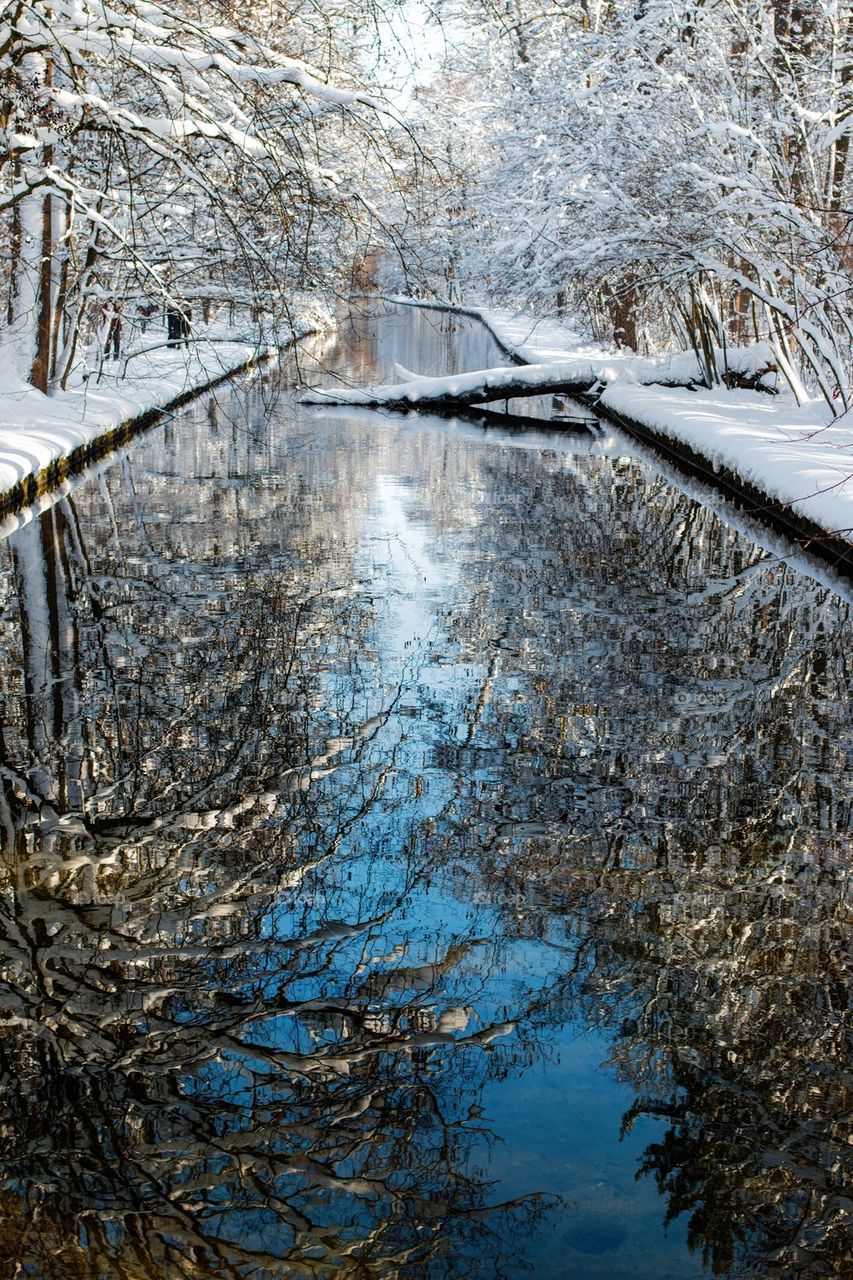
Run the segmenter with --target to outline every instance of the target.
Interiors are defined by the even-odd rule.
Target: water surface
[[[175,418],[7,538],[1,557],[3,890],[0,918],[0,1274],[33,1277],[383,1277],[692,1280],[706,1274],[778,1277],[844,1275],[849,1174],[845,953],[850,856],[849,608],[839,593],[758,546],[674,486],[613,435],[491,432],[455,422],[297,409],[286,384],[294,369],[231,389]],[[431,374],[493,361],[492,343],[474,324],[403,311],[365,319],[301,362],[303,375],[359,382],[404,367]]]

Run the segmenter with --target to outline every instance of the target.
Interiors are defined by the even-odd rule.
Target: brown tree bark
[[[42,198],[41,259],[38,280],[38,312],[36,334],[35,352],[29,380],[36,389],[47,395],[50,380],[53,325],[52,253],[53,197],[48,194]]]

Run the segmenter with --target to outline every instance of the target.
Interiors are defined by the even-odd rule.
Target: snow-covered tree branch
[[[518,302],[540,314],[585,313],[592,334],[640,351],[693,348],[709,385],[725,378],[728,347],[770,341],[778,367],[798,397],[818,392],[837,413],[850,407],[853,345],[853,201],[848,156],[853,120],[853,17],[831,0],[730,0],[709,6],[651,0],[543,8],[521,0],[502,5],[466,0],[441,9],[458,34],[449,71],[424,108],[425,125],[440,146],[449,131],[439,124],[443,104],[455,116],[450,145],[462,199],[446,201],[446,233],[431,263],[433,288],[441,295]]]
[[[350,16],[345,7],[327,19],[323,66],[310,66],[301,54],[319,50],[311,23],[279,6],[253,8],[237,28],[216,3],[171,6],[124,0],[110,6],[94,0],[22,0],[6,7],[0,22],[0,217],[3,221],[2,284],[7,356],[21,375],[42,391],[65,384],[77,354],[81,329],[96,330],[101,302],[181,307],[185,300],[227,291],[251,295],[255,311],[282,312],[295,288],[330,286],[349,265],[350,250],[380,185],[394,180],[389,140],[406,136],[392,108],[358,81]]]

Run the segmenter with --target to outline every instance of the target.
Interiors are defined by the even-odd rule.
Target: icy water
[[[297,410],[286,388],[258,378],[156,430],[1,544],[3,900],[0,921],[0,1275],[38,1280],[239,1277],[608,1280],[848,1276],[850,1074],[845,1032],[851,813],[849,608],[838,593],[757,546],[675,488],[616,437],[489,431],[450,422]],[[476,366],[495,354],[476,326],[405,312],[363,321],[318,356],[343,379]]]

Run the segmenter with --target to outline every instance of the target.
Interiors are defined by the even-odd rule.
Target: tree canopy
[[[833,0],[734,0],[705,5],[656,0],[564,3],[543,7],[524,0],[467,0],[441,9],[457,35],[447,76],[423,104],[424,125],[455,171],[455,193],[442,207],[444,241],[429,262],[438,287],[472,297],[512,298],[543,315],[565,310],[585,315],[594,334],[640,350],[690,345],[705,363],[709,383],[721,377],[714,349],[761,339],[772,342],[778,366],[798,396],[817,391],[838,412],[850,405],[853,264],[849,147],[853,118],[853,17]],[[456,123],[451,132],[445,123],[448,102]]]
[[[345,6],[319,14],[309,6],[253,5],[250,12],[215,3],[165,5],[135,0],[106,4],[96,0],[20,0],[7,6],[0,27],[2,217],[7,248],[3,256],[4,307],[18,370],[42,391],[66,383],[87,306],[94,300],[143,299],[177,306],[194,297],[239,296],[272,312],[290,306],[294,289],[328,284],[354,254],[380,177],[394,177],[391,138],[401,131],[392,111],[360,82],[351,12]]]
[[[180,304],[196,297],[242,299],[271,316],[291,308],[297,290],[359,279],[359,263],[378,246],[389,265],[384,279],[448,297],[496,300],[585,317],[592,334],[644,352],[692,347],[710,385],[725,376],[727,347],[770,341],[777,366],[798,398],[819,393],[836,413],[850,408],[853,268],[849,147],[853,118],[853,17],[833,0],[722,0],[718,4],[585,0],[542,7],[527,0],[446,0],[433,9],[445,37],[431,83],[415,85],[398,111],[372,82],[393,29],[381,5],[269,3],[247,9],[210,0],[161,4],[132,0],[11,0],[0,21],[0,216],[4,223],[3,302],[20,372],[42,390],[66,383],[89,306],[116,297]]]

